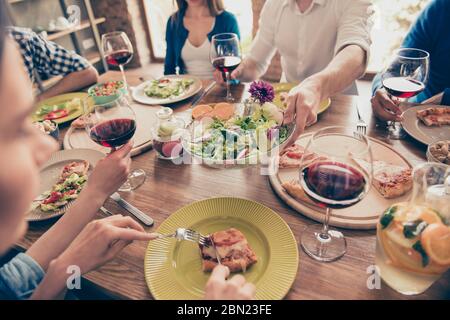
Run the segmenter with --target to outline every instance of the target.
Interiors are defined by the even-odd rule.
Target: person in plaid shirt
[[[47,79],[61,74],[64,78],[47,90],[38,96],[36,100],[41,100],[64,93],[76,91],[98,81],[98,72],[87,60],[74,52],[70,51],[55,43],[47,40],[41,37],[30,29],[15,27],[8,27],[9,35],[18,43],[28,75],[33,82],[36,82],[36,74],[42,79]]]

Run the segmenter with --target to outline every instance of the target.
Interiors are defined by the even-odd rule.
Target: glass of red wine
[[[215,69],[216,69],[222,73],[222,76],[227,85],[227,93],[226,100],[229,102],[233,102],[234,100],[230,90],[230,78],[231,74],[240,64],[242,60],[241,55],[241,49],[239,39],[237,35],[233,33],[222,33],[216,35],[212,37],[211,43],[210,56],[211,62]]]
[[[133,57],[133,47],[127,35],[123,32],[110,32],[102,35],[102,43],[103,53],[106,61],[108,65],[120,68],[122,75],[126,91],[128,92],[128,86],[124,70],[124,66],[130,62]]]
[[[108,148],[113,152],[131,140],[136,131],[136,116],[128,101],[124,95],[120,94],[118,98],[112,101],[102,104],[95,104],[93,99],[90,97],[85,100],[84,107],[86,117],[85,124],[85,128],[89,136],[93,141],[101,146]],[[129,174],[127,182],[120,187],[118,191],[130,191],[136,189],[145,182],[146,176],[145,170],[138,169],[133,171]]]
[[[412,48],[401,48],[396,51],[393,60],[384,72],[382,76],[382,82],[383,86],[393,100],[398,104],[416,96],[422,92],[425,88],[428,77],[429,69],[429,53],[423,50]],[[402,139],[405,135],[400,124],[394,121],[392,121],[389,127],[389,138],[396,140]]]
[[[299,182],[305,193],[317,206],[325,209],[325,213],[323,225],[313,225],[306,228],[301,237],[301,245],[303,249],[309,256],[318,261],[327,262],[335,261],[344,255],[347,247],[345,237],[341,232],[329,228],[329,222],[332,211],[346,208],[354,205],[361,201],[370,189],[372,177],[372,154],[368,138],[350,128],[342,127],[327,127],[316,132],[307,144],[300,168]]]

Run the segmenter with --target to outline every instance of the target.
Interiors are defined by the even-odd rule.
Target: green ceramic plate
[[[275,92],[275,98],[273,102],[280,108],[284,108],[283,102],[281,100],[281,93],[288,92],[294,87],[298,85],[299,84],[289,83],[275,83],[277,84],[273,84],[273,85]],[[318,114],[320,114],[326,111],[331,105],[331,99],[329,98],[326,100],[322,101]]]
[[[76,98],[80,99],[81,103],[77,106],[69,110],[68,116],[61,118],[52,120],[58,124],[64,123],[75,119],[79,117],[84,113],[83,108],[82,101],[88,97],[87,93],[78,92],[76,93],[70,93],[57,96],[41,101],[37,106],[36,110],[34,114],[33,112],[32,119],[34,121],[40,121],[44,120],[44,115],[38,115],[36,112],[38,112],[45,106],[61,105],[71,101]]]
[[[217,231],[235,227],[245,234],[250,245],[258,257],[258,262],[247,270],[244,275],[247,280],[255,284],[257,289],[256,299],[282,299],[288,292],[296,276],[299,258],[296,240],[291,230],[281,217],[272,210],[258,203],[248,200],[236,198],[213,198],[194,203],[182,208],[174,213],[165,221],[161,225],[157,231],[164,234],[173,233],[178,227],[191,228],[205,235]],[[155,298],[166,300],[202,299],[204,295],[204,288],[210,273],[204,273],[201,268],[201,260],[199,248],[196,244],[189,242],[177,242],[173,239],[163,239],[150,242],[145,255],[145,277],[150,291]]]

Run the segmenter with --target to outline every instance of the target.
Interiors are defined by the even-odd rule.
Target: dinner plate
[[[402,125],[405,131],[411,136],[418,141],[426,145],[432,144],[434,142],[442,140],[450,140],[450,126],[437,126],[429,127],[425,125],[422,121],[417,118],[417,111],[425,109],[432,107],[446,107],[439,105],[440,106],[426,105],[418,105],[420,106],[411,107],[406,110],[403,115]]]
[[[144,91],[145,87],[148,86],[151,81],[147,81],[142,83],[138,86],[132,89],[132,96],[134,100],[138,102],[143,104],[154,105],[161,105],[170,104],[182,101],[191,97],[197,94],[202,88],[202,82],[198,79],[194,77],[187,75],[169,75],[162,78],[178,79],[182,78],[186,78],[194,80],[194,82],[189,88],[186,92],[176,97],[163,99],[159,98],[155,98],[147,96]]]
[[[212,198],[191,204],[178,210],[162,223],[158,230],[159,233],[166,234],[173,233],[176,229],[181,227],[193,229],[205,235],[214,232],[234,227],[243,232],[258,258],[258,262],[249,268],[244,274],[245,278],[256,286],[256,299],[282,299],[288,292],[296,276],[299,258],[296,240],[290,228],[278,214],[261,204],[248,200],[236,198]],[[154,298],[165,300],[195,300],[204,298],[204,289],[210,274],[202,272],[200,251],[197,244],[185,241],[178,242],[173,239],[161,239],[149,243],[145,256],[144,266],[146,282]]]
[[[44,105],[56,105],[65,103],[70,101],[74,99],[74,98],[78,98],[82,101],[88,97],[88,93],[78,92],[74,93],[70,93],[56,96],[39,102],[35,111],[39,111]],[[53,120],[55,123],[60,124],[68,122],[73,120],[79,117],[84,113],[82,103],[78,107],[73,110],[71,110],[69,114],[65,117]],[[34,113],[32,116],[32,121],[40,121],[44,120],[44,116],[40,116]]]
[[[132,104],[131,107],[135,113],[136,117],[136,131],[133,137],[134,144],[131,152],[131,156],[135,156],[145,152],[152,148],[152,138],[153,140],[152,130],[157,124],[157,118],[156,113],[159,109],[159,108],[140,105],[136,104]],[[85,129],[76,129],[70,126],[64,137],[63,143],[64,149],[80,149],[84,148],[97,150],[103,153],[108,153],[112,150],[109,148],[103,147],[92,141]]]
[[[284,105],[282,101],[281,100],[281,93],[288,92],[293,88],[299,84],[291,83],[275,83],[273,85],[275,93],[275,97],[273,103],[277,105],[279,108],[284,109]],[[323,101],[322,101],[319,109],[318,114],[320,114],[326,111],[331,105],[331,99],[329,98]]]
[[[396,203],[407,201],[410,196],[410,192],[400,197],[392,199],[385,199],[372,185],[369,193],[358,203],[353,206],[343,209],[333,210],[330,219],[330,225],[343,228],[365,230],[375,229],[380,215],[387,208]],[[325,209],[319,207],[309,203],[298,200],[287,193],[282,186],[282,184],[299,178],[299,169],[293,168],[280,169],[274,174],[269,176],[269,180],[273,189],[280,198],[296,211],[322,224],[325,213]],[[383,142],[369,137],[374,161],[378,160],[412,169],[412,166],[406,158]],[[312,134],[306,134],[297,139],[297,143],[305,148]],[[336,148],[340,148],[337,144]]]
[[[89,162],[90,166],[88,174],[90,173],[99,160],[106,156],[105,154],[95,150],[87,149],[78,149],[74,150],[66,150],[55,152],[42,168],[40,174],[40,183],[37,196],[51,189],[58,180],[64,166],[74,161],[80,161],[85,160]],[[57,211],[49,213],[37,209],[33,209],[29,211],[26,217],[27,221],[39,221],[46,220],[58,217],[64,214],[69,207],[75,202],[71,200],[66,206]]]

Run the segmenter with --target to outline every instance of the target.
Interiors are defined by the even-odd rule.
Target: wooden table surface
[[[290,226],[298,240],[304,227],[315,222],[293,211],[276,196],[272,190],[267,177],[259,174],[258,168],[223,170],[212,169],[201,165],[175,165],[157,158],[153,150],[133,158],[132,168],[143,168],[149,174],[146,183],[132,193],[124,194],[124,198],[151,216],[155,221],[155,225],[148,231],[154,231],[171,213],[192,202],[213,197],[228,196],[245,198],[257,201],[276,211]],[[448,272],[425,293],[414,297],[401,296],[382,282],[381,289],[368,290],[367,283],[368,275],[367,268],[374,264],[376,239],[375,231],[357,231],[343,230],[348,240],[348,252],[341,260],[331,263],[320,263],[311,259],[299,247],[300,259],[297,277],[286,299],[450,299],[450,272]],[[97,289],[111,298],[124,299],[153,299],[144,278],[144,255],[147,243],[135,243],[130,245],[113,261],[95,271],[85,275],[85,279]],[[314,131],[325,126],[336,125],[352,125],[356,123],[357,117],[355,105],[359,100],[359,106],[365,119],[370,125],[368,134],[391,144],[414,164],[425,161],[425,147],[410,139],[392,142],[386,141],[384,130],[377,127],[372,117],[369,101],[362,103],[357,97],[339,95],[332,98],[332,107],[319,117],[319,122],[307,131]],[[32,223],[24,240],[18,244],[25,250],[44,232],[55,222]],[[225,93],[224,89],[217,87],[204,99],[204,102],[222,101]],[[127,72],[129,85],[138,85],[140,76],[146,76],[141,70]],[[101,76],[101,81],[116,79],[120,79],[120,73],[111,71]],[[241,85],[233,88],[234,97],[245,96],[247,86]],[[109,201],[104,205],[113,212],[125,214],[115,203]],[[190,100],[173,105],[175,111],[187,110]]]

